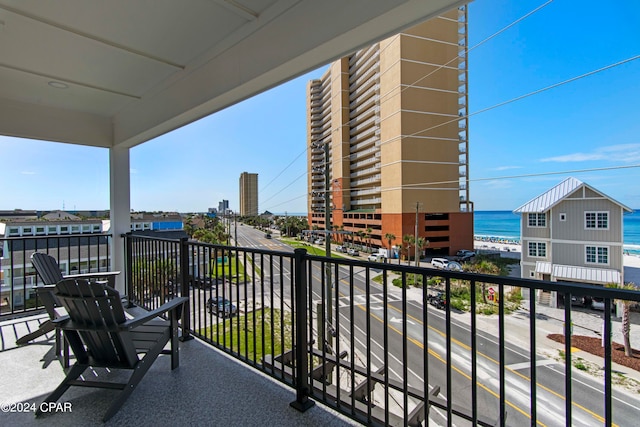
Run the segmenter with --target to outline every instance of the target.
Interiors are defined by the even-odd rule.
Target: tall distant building
[[[229,201],[223,199],[223,200],[219,202],[218,209],[218,213],[222,215],[226,214],[226,213],[229,208]]]
[[[320,79],[310,81],[308,87],[308,211],[310,226],[325,229],[325,163],[329,164],[329,189],[332,229],[344,232],[337,239],[364,241],[375,247],[388,247],[387,233],[395,235],[392,246],[402,246],[404,234],[414,236],[417,223],[418,235],[429,240],[429,253],[451,254],[460,249],[473,248],[473,206],[469,199],[468,173],[467,66],[467,12],[465,7],[460,7],[334,62]],[[329,160],[324,159],[327,145]]]
[[[258,174],[254,173],[243,172],[240,176],[239,183],[240,216],[258,216]]]

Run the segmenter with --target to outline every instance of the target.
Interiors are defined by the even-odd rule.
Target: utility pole
[[[330,173],[329,168],[330,164],[329,159],[329,144],[325,143],[324,147],[325,167],[325,250],[327,259],[331,257],[331,243],[329,231],[331,227],[331,217],[330,194],[329,188],[330,184]],[[331,265],[327,261],[326,266],[326,285],[325,289],[326,293],[326,321],[322,329],[325,333],[326,340],[326,344],[332,348],[333,348],[333,337],[331,333],[332,325],[332,288]]]
[[[418,248],[418,214],[420,202],[416,202],[415,226],[415,234],[414,238],[415,240],[414,244],[415,252],[415,265],[419,267]]]
[[[234,238],[236,248],[238,246],[237,235],[237,214],[238,213],[234,212],[234,231],[235,236]]]

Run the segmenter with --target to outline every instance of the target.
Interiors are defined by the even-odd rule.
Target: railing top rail
[[[610,288],[593,284],[560,282],[484,274],[468,272],[461,272],[424,267],[420,267],[387,263],[374,263],[363,260],[329,258],[322,256],[307,255],[307,259],[311,261],[353,266],[357,267],[377,269],[408,274],[415,274],[461,280],[490,283],[498,285],[517,286],[532,289],[539,289],[547,291],[556,291],[562,293],[570,293],[574,295],[588,295],[592,297],[599,297],[640,302],[640,290],[635,290],[616,288]]]
[[[66,234],[44,235],[18,236],[10,237],[0,237],[0,241],[17,241],[39,239],[65,239],[72,238],[95,237],[112,237],[112,233],[82,233],[78,234]]]
[[[127,233],[122,235],[122,237],[140,239],[144,240],[163,241],[175,243],[179,243],[183,241],[187,241],[188,245],[197,247],[219,249],[217,250],[234,251],[242,251],[257,254],[274,255],[292,258],[294,253],[283,251],[276,251],[272,250],[225,245],[206,243],[185,238],[180,239],[170,238],[162,238],[153,236],[141,235]]]
[[[164,241],[178,243],[184,240],[189,240],[186,238],[179,239],[173,238],[166,238],[154,236],[145,235],[141,235],[129,233],[125,233],[120,235],[120,237],[125,238],[133,238],[143,240]]]

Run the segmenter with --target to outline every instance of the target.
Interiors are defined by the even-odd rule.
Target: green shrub
[[[580,370],[585,371],[589,370],[588,369],[586,365],[582,362],[582,359],[578,359],[574,364],[574,368],[575,367]]]
[[[461,311],[465,311],[467,310],[467,306],[464,300],[456,298],[452,298],[451,301],[450,305],[452,309],[460,310]]]

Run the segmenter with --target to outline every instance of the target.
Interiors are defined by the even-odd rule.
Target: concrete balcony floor
[[[293,390],[196,339],[180,343],[180,367],[172,372],[170,368],[170,356],[160,355],[138,386],[116,414],[105,425],[138,426],[182,425],[201,426],[342,426],[359,424],[318,403],[303,414],[288,405],[296,398]],[[45,319],[41,316],[2,322],[2,350],[0,354],[0,402],[3,406],[0,415],[0,426],[82,426],[103,425],[102,418],[118,391],[80,387],[71,387],[58,402],[71,402],[71,411],[46,414],[36,418],[33,412],[6,412],[6,404],[27,402],[37,406],[61,382],[65,375],[60,361],[54,357],[54,344],[53,333],[23,347],[15,347],[15,338],[26,331],[26,323],[31,322],[31,331],[37,319]],[[96,370],[97,375],[104,375],[108,373]]]

